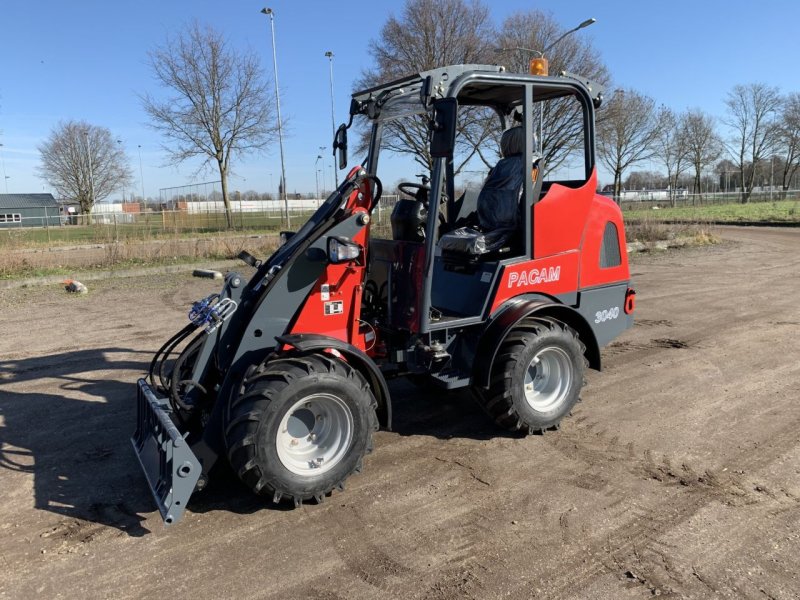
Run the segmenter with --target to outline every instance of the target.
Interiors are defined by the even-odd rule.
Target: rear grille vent
[[[600,256],[600,267],[603,268],[615,267],[621,265],[621,257],[620,252],[618,231],[616,225],[608,221],[605,227]]]

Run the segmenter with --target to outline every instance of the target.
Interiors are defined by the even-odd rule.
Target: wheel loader
[[[353,94],[348,122],[337,129],[334,144],[339,169],[347,168],[348,130],[358,122],[364,158],[298,231],[281,233],[281,245],[268,259],[239,255],[255,272],[250,278],[228,272],[219,291],[191,305],[188,324],[171,338],[154,355],[147,377],[137,382],[137,427],[131,441],[165,524],[179,521],[194,491],[205,488],[225,462],[251,491],[275,503],[321,502],[362,467],[376,430],[391,428],[393,406],[388,381],[402,376],[447,390],[467,389],[498,426],[527,435],[557,428],[578,401],[587,368],[601,370],[601,348],[632,325],[636,293],[631,289],[622,213],[614,201],[596,193],[595,112],[602,100],[602,88],[580,76],[512,73],[496,65],[454,65],[422,72]],[[559,116],[570,135],[555,136],[542,131],[543,114]],[[392,203],[383,193],[386,180],[398,177],[401,196]],[[479,156],[489,173],[470,169]],[[391,233],[380,234],[380,224],[391,224]],[[417,182],[419,164],[427,167]],[[417,148],[414,157],[401,149]]]

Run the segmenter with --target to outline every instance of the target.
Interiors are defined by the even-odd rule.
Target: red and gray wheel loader
[[[340,170],[347,167],[347,132],[356,120],[362,126],[364,158],[298,231],[281,233],[282,245],[265,261],[244,253],[239,256],[256,271],[250,278],[228,272],[221,290],[193,304],[188,323],[156,352],[147,377],[138,381],[137,427],[131,441],[165,524],[179,521],[194,491],[204,489],[224,461],[253,492],[277,503],[321,502],[361,468],[376,429],[391,429],[392,404],[388,379],[407,376],[447,390],[468,389],[498,426],[526,434],[556,429],[578,401],[586,368],[601,370],[600,349],[632,325],[636,294],[631,288],[621,210],[612,200],[596,193],[595,112],[603,98],[599,86],[572,74],[554,76],[510,73],[498,65],[456,65],[430,70],[353,94],[349,122],[340,126],[333,142]],[[570,134],[541,139],[542,115],[560,115]],[[467,167],[477,155],[491,163],[492,151],[500,157],[483,178]],[[398,179],[401,197],[383,202],[383,180]],[[419,151],[413,158],[399,151],[398,138]],[[392,234],[379,235],[380,224],[389,220]],[[428,165],[419,182],[413,180],[420,164]]]

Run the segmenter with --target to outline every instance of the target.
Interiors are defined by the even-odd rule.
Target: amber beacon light
[[[529,68],[529,72],[531,75],[548,76],[548,60],[543,57],[536,57],[530,59]]]

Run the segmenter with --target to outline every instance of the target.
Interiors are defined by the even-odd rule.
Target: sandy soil
[[[424,394],[405,384],[395,385],[395,432],[381,432],[363,473],[324,503],[289,511],[267,506],[230,480],[194,497],[184,521],[167,530],[160,521],[128,442],[134,420],[134,382],[161,341],[183,324],[188,301],[210,292],[214,283],[170,275],[95,282],[88,297],[67,296],[57,286],[0,291],[0,598],[431,598],[581,598],[710,597],[787,599],[800,597],[800,230],[725,228],[721,246],[636,257],[633,268],[638,299],[637,326],[604,351],[605,372],[590,375],[583,402],[558,432],[524,438],[509,436],[491,424],[466,395]]]

